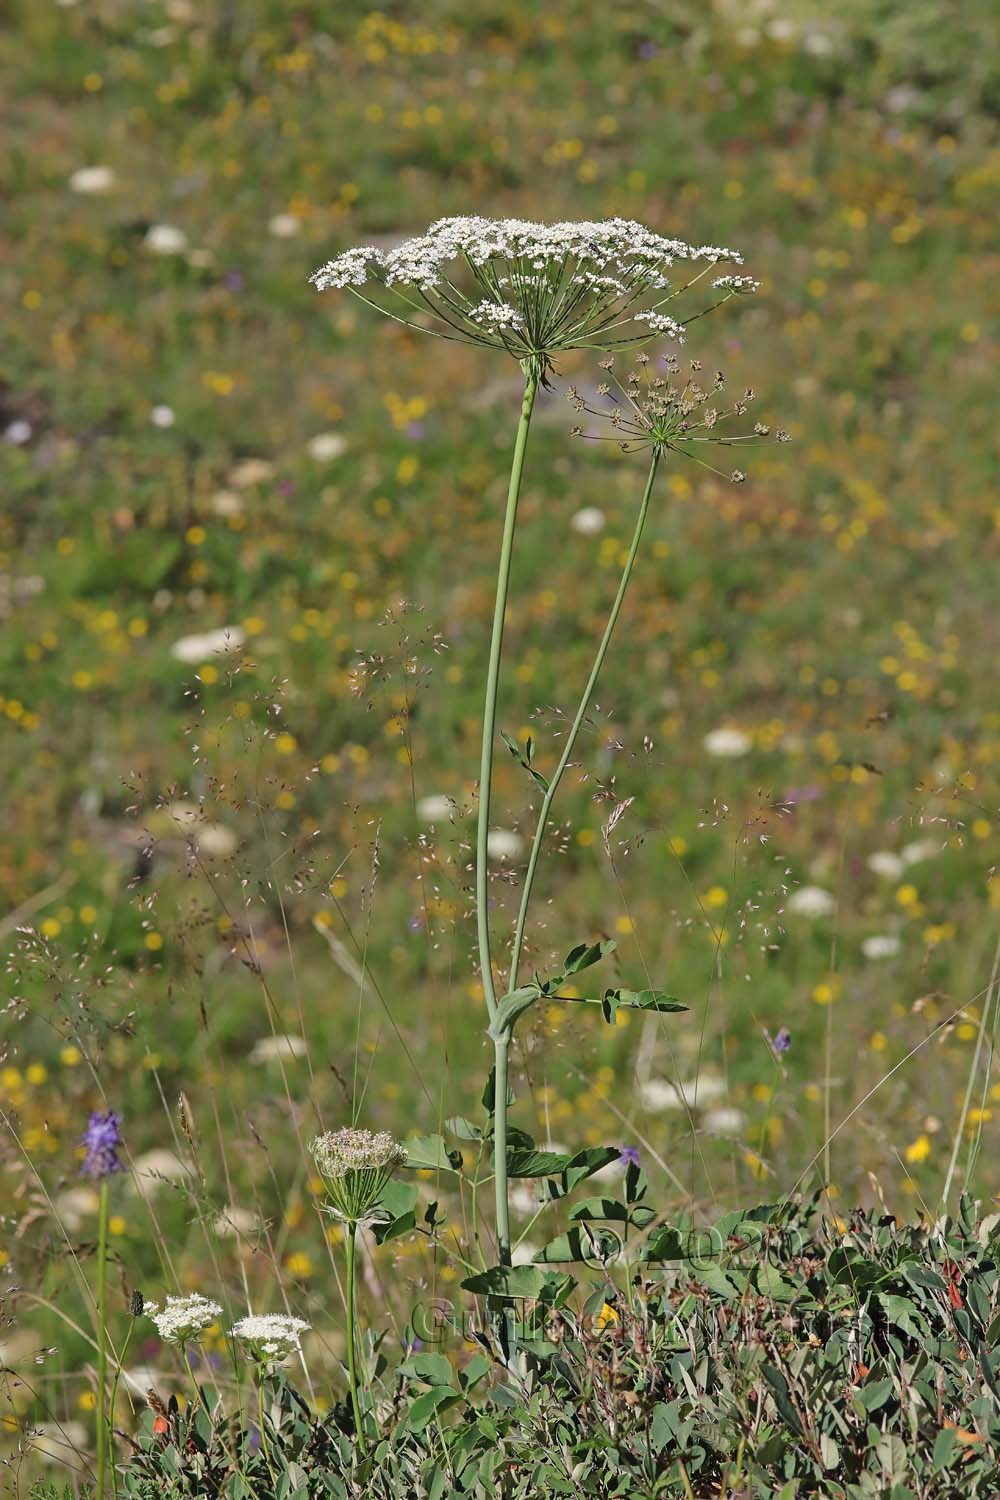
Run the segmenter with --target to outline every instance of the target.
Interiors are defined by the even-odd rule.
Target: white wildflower
[[[171,648],[171,655],[179,661],[190,664],[200,664],[219,654],[237,652],[245,642],[245,633],[237,626],[228,626],[216,630],[183,637],[174,642]]]
[[[175,425],[176,418],[173,409],[165,404],[157,404],[150,410],[150,419],[153,425],[161,429],[169,429]]]
[[[903,863],[907,866],[923,862],[940,854],[940,846],[938,842],[932,839],[923,839],[906,844],[901,852]]]
[[[752,748],[752,739],[743,731],[734,727],[721,727],[707,733],[703,741],[704,747],[710,755],[721,758],[735,758],[747,754]]]
[[[96,195],[109,192],[115,184],[115,173],[111,167],[99,165],[76,169],[69,178],[69,186],[72,191],[85,195]]]
[[[416,806],[416,812],[419,819],[424,822],[433,823],[444,820],[450,820],[454,815],[457,809],[454,799],[446,794],[431,794],[418,799]]]
[[[644,323],[654,332],[669,338],[681,344],[685,342],[685,326],[668,315],[650,311],[636,313],[636,320]]]
[[[389,1132],[373,1132],[360,1128],[343,1128],[334,1132],[327,1132],[312,1141],[310,1150],[322,1175],[329,1180],[355,1171],[381,1170],[402,1164],[406,1158],[406,1151]]]
[[[870,960],[876,961],[894,957],[900,952],[901,946],[900,940],[897,936],[890,934],[878,934],[866,938],[861,945],[861,950],[864,956]]]
[[[197,1338],[222,1315],[223,1309],[217,1302],[195,1293],[180,1297],[168,1296],[162,1310],[157,1310],[157,1304],[147,1304],[146,1312],[152,1319],[160,1335],[165,1341],[184,1343]]]
[[[702,1121],[703,1128],[711,1134],[736,1136],[742,1129],[745,1119],[743,1112],[732,1106],[720,1106],[706,1112]]]
[[[521,326],[524,322],[521,314],[508,303],[484,300],[468,310],[468,316],[477,324],[494,328],[501,331]]]
[[[70,1233],[76,1233],[86,1221],[96,1214],[99,1204],[98,1194],[91,1188],[80,1186],[67,1189],[56,1197],[54,1204],[56,1215],[63,1229]]]
[[[30,1451],[44,1463],[76,1466],[87,1447],[88,1438],[87,1429],[83,1423],[74,1419],[57,1422],[43,1422],[31,1428]]]
[[[830,892],[819,886],[802,886],[792,892],[786,903],[786,911],[809,918],[818,918],[831,915],[836,909],[836,900]]]
[[[334,1132],[327,1132],[312,1141],[310,1151],[325,1183],[329,1202],[328,1211],[335,1217],[351,1225],[370,1223],[381,1217],[380,1200],[393,1172],[406,1161],[406,1150],[387,1132],[374,1132],[358,1128],[343,1128]]]
[[[157,224],[150,227],[146,234],[144,241],[145,247],[154,253],[162,255],[182,254],[188,247],[188,237],[180,228],[167,224]]]
[[[256,1234],[261,1228],[261,1217],[254,1211],[234,1205],[230,1205],[218,1214],[213,1224],[214,1233],[221,1238],[243,1238]]]
[[[300,1335],[310,1330],[311,1324],[299,1318],[280,1314],[246,1316],[234,1324],[231,1332],[233,1336],[250,1347],[251,1354],[263,1363],[279,1364],[301,1349]]]
[[[760,282],[753,277],[733,275],[723,275],[712,281],[713,288],[744,294],[753,294],[759,290]]]
[[[604,513],[599,508],[591,506],[582,508],[574,514],[571,520],[572,529],[582,535],[587,536],[597,535],[603,530],[606,523]]]
[[[228,476],[230,484],[238,489],[248,487],[265,482],[273,476],[274,470],[273,465],[266,460],[258,458],[247,458],[239,462],[233,467]]]
[[[739,253],[717,246],[695,246],[657,234],[637,222],[618,218],[600,221],[543,223],[517,219],[492,220],[475,216],[439,219],[424,233],[384,250],[368,246],[348,250],[318,269],[311,279],[319,290],[365,288],[364,299],[407,326],[428,328],[439,335],[503,350],[545,371],[556,351],[585,347],[610,349],[641,341],[658,331],[680,339],[682,323],[659,312],[664,303],[686,292],[695,278],[682,273],[675,288],[668,273],[679,262],[741,262]],[[395,287],[413,295],[425,317],[413,323],[407,301],[379,300]]]
[[[271,218],[268,225],[269,233],[276,238],[293,238],[300,233],[302,226],[301,220],[295,215],[288,213],[278,213]]]
[[[516,858],[523,852],[524,842],[520,835],[513,831],[498,829],[490,829],[487,838],[487,851],[489,858],[500,862]]]
[[[22,446],[28,443],[32,437],[33,429],[31,423],[23,419],[16,419],[8,424],[3,433],[4,440],[8,443],[15,446]]]
[[[345,438],[339,433],[327,432],[315,436],[307,443],[307,450],[311,458],[318,462],[328,462],[340,457],[347,451],[348,444]]]
[[[249,1062],[262,1064],[280,1060],[287,1060],[305,1056],[308,1050],[307,1044],[304,1039],[296,1035],[268,1035],[257,1040],[249,1055]]]
[[[136,1158],[133,1162],[130,1185],[133,1192],[146,1199],[165,1186],[182,1182],[192,1173],[192,1167],[167,1148],[155,1148]]]
[[[221,489],[213,494],[210,502],[212,510],[215,514],[228,518],[243,514],[243,500],[235,490]]]
[[[875,874],[882,878],[890,880],[897,880],[902,874],[904,867],[904,862],[901,856],[891,851],[876,851],[869,856],[867,862],[868,868]]]

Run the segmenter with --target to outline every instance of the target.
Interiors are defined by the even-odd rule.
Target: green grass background
[[[236,1310],[252,1295],[317,1317],[333,1286],[300,1142],[351,1114],[402,1135],[475,1108],[487,1063],[470,897],[478,719],[500,517],[520,376],[498,356],[419,339],[306,280],[330,253],[457,213],[553,218],[635,217],[662,233],[739,247],[762,292],[695,326],[685,352],[759,392],[757,414],[790,430],[791,445],[754,451],[743,488],[672,460],[660,486],[647,546],[544,868],[529,950],[539,970],[579,940],[614,935],[621,983],[653,982],[691,1005],[690,1015],[616,1027],[554,1011],[524,1031],[514,1121],[562,1144],[638,1142],[670,1205],[710,1210],[825,1179],[843,1203],[882,1193],[901,1214],[936,1208],[984,1011],[1000,916],[995,339],[1000,90],[991,7],[967,0],[944,25],[934,5],[522,4],[490,0],[412,5],[15,3],[7,17],[0,283],[4,295],[0,686],[6,769],[1,877],[8,958],[0,1080],[6,1276],[25,1290],[7,1337],[22,1361],[42,1343],[59,1351],[7,1398],[12,1433],[30,1409],[73,1414],[91,1395],[88,1344],[31,1297],[85,1320],[91,1209],[66,1216],[87,1108],[121,1108],[131,1155],[169,1149],[190,1171],[141,1195],[116,1182],[115,1253],[121,1287],[221,1289]],[[642,484],[642,462],[570,438],[573,416],[560,389],[543,402],[532,439],[508,631],[501,722],[551,766],[611,597]],[[972,1183],[985,1198],[997,1190],[993,1082],[977,1072],[956,1182],[981,1135]],[[707,1107],[649,1109],[655,1086],[702,1075],[734,1116],[713,1126]],[[505,755],[496,781],[495,824],[528,833],[532,787]],[[247,634],[237,659],[176,660],[177,640],[230,626]],[[453,1274],[399,1247],[398,1300]],[[307,1056],[262,1064],[251,1054],[271,1034],[304,1036]],[[796,886],[828,890],[834,910],[818,920],[786,910]],[[726,726],[753,741],[745,757],[713,758],[703,739]],[[514,902],[516,862],[493,879],[498,932]],[[114,171],[109,192],[74,192],[70,175],[98,164]],[[442,793],[456,800],[455,819],[421,822],[416,803]],[[227,1204],[260,1217],[237,1239],[215,1232]],[[167,223],[185,236],[180,254],[153,254],[147,232]],[[599,537],[570,526],[585,505],[605,513]],[[783,1025],[793,1041],[779,1068],[765,1039]],[[582,385],[599,375],[582,355],[559,370]],[[871,936],[898,938],[896,957],[865,958]],[[870,855],[917,853],[887,879]],[[317,459],[309,442],[332,432],[344,451]],[[634,798],[605,848],[608,808]]]

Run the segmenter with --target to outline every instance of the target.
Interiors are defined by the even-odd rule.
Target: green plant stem
[[[525,384],[511,465],[500,555],[486,681],[478,801],[475,887],[478,943],[482,986],[489,1016],[492,1021],[497,1008],[490,944],[488,897],[488,841],[499,674],[517,514],[528,435],[541,372],[533,363],[525,367]],[[510,1236],[507,1185],[507,1083],[508,1041],[495,1042],[495,1084],[493,1106],[497,1244],[499,1264],[510,1265]]]
[[[366,1456],[367,1450],[362,1420],[358,1390],[356,1356],[356,1298],[355,1289],[356,1267],[356,1223],[351,1223],[347,1226],[346,1253],[347,1344],[348,1377],[358,1445],[362,1455]]]
[[[109,1413],[108,1421],[109,1441],[113,1432],[113,1425],[117,1402],[117,1395],[123,1367],[136,1325],[136,1318],[132,1315],[121,1351],[117,1356],[108,1409]],[[113,1494],[116,1500],[118,1496],[117,1473],[116,1465],[112,1461],[111,1472]]]
[[[529,906],[550,810],[573,751],[608,651],[628,587],[646,522],[653,488],[660,460],[660,451],[654,448],[629,550],[617,592],[586,684],[576,714],[566,738],[560,758],[543,797],[527,866],[517,919],[508,985],[510,991],[516,986]]]
[[[275,1478],[266,1428],[266,1419],[264,1397],[265,1370],[258,1366],[255,1370],[255,1381],[257,1388],[258,1422],[260,1433],[262,1450],[269,1475],[273,1484]]]
[[[477,915],[477,933],[482,983],[489,1016],[492,1021],[497,1005],[490,951],[488,900],[488,841],[499,674],[517,513],[528,434],[539,381],[539,373],[530,367],[525,373],[525,385],[511,465],[499,563],[485,693],[478,799],[475,891]]]
[[[97,1421],[96,1444],[96,1500],[105,1500],[108,1439],[108,1424],[106,1378],[107,1351],[106,1316],[107,1246],[109,1209],[109,1196],[107,1178],[102,1178],[99,1191],[97,1296],[98,1349],[97,1354]]]

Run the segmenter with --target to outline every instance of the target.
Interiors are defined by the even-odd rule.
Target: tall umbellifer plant
[[[721,418],[746,409],[749,392],[727,412],[717,407],[718,380],[706,393],[698,382],[696,365],[684,378],[673,352],[653,364],[641,354],[637,368],[620,379],[613,370],[616,351],[635,351],[659,336],[671,347],[684,343],[686,325],[734,296],[757,290],[751,277],[715,273],[720,262],[741,263],[737,252],[713,246],[694,247],[627,220],[551,224],[463,217],[439,220],[423,234],[386,251],[367,246],[348,250],[317,270],[312,279],[318,289],[347,289],[367,305],[410,328],[496,351],[518,361],[525,381],[513,446],[487,666],[479,785],[475,886],[479,959],[494,1056],[492,1124],[498,1256],[501,1267],[511,1265],[508,1193],[508,1062],[513,1030],[518,1018],[540,998],[559,1000],[562,981],[602,958],[614,944],[581,944],[571,952],[560,975],[520,986],[519,972],[533,887],[552,803],[576,744],[632,574],[662,456],[668,449],[692,455],[700,442],[741,442],[756,434],[725,436]],[[521,892],[507,981],[499,980],[491,948],[487,854],[502,646],[517,517],[529,433],[539,385],[548,385],[556,357],[574,350],[600,351],[608,378],[597,390],[602,406],[589,405],[571,391],[577,409],[606,422],[623,449],[648,448],[649,465],[626,563],[597,653],[554,773],[548,781],[531,766],[531,749],[509,743],[543,792]],[[607,990],[599,1000],[609,1021],[619,1005],[661,1011],[684,1009],[660,991]]]

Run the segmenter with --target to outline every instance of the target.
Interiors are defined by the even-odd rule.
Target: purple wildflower
[[[122,1143],[120,1129],[122,1115],[111,1111],[106,1112],[96,1111],[91,1113],[82,1142],[87,1150],[80,1172],[98,1180],[103,1180],[114,1173],[125,1169],[118,1156],[118,1151]]]
[[[622,1166],[626,1169],[629,1165],[640,1166],[640,1156],[638,1147],[634,1146],[623,1146],[620,1152],[619,1161]]]
[[[772,1049],[777,1057],[789,1051],[791,1046],[791,1035],[787,1027],[781,1027],[775,1035],[772,1041]]]

